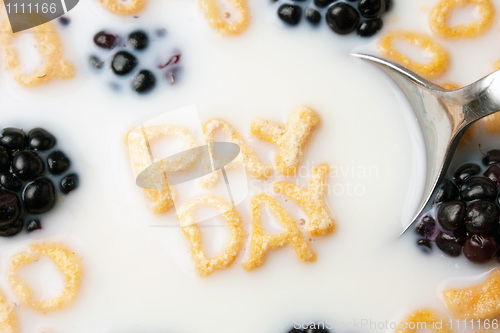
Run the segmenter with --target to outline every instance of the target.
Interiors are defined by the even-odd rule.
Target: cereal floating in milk
[[[148,0],[131,0],[127,1],[117,0],[99,0],[105,8],[114,14],[121,15],[131,15],[136,14],[141,11],[145,6]]]
[[[191,250],[195,265],[201,276],[208,276],[215,270],[226,268],[232,264],[241,250],[244,232],[241,218],[235,207],[221,198],[213,195],[206,195],[192,199],[179,208],[177,215],[183,232],[190,242]],[[228,224],[230,228],[230,237],[227,245],[223,253],[213,258],[208,258],[205,253],[202,247],[202,237],[200,229],[194,220],[194,210],[201,205],[206,205],[211,206],[219,210],[223,218]]]
[[[19,323],[18,323],[16,307],[14,303],[8,301],[8,300],[2,291],[0,291],[0,331],[4,333],[15,333],[19,332]]]
[[[228,0],[235,8],[239,19],[234,20],[230,20],[223,15],[217,3],[217,0],[199,0],[199,5],[209,22],[210,26],[223,35],[235,35],[240,34],[246,30],[250,22],[250,12],[246,0]],[[231,14],[225,13],[229,16]]]
[[[308,233],[314,236],[324,235],[333,231],[335,227],[335,222],[329,212],[325,203],[326,189],[326,180],[331,168],[326,164],[321,164],[314,170],[308,187],[305,189],[295,184],[288,182],[279,182],[274,185],[275,192],[283,194],[294,200],[306,213],[310,220],[307,226]]]
[[[448,52],[428,35],[419,32],[409,31],[389,31],[379,40],[378,47],[382,55],[401,64],[412,71],[427,79],[432,79],[437,78],[445,73],[448,69],[450,61]],[[422,63],[414,61],[395,48],[394,43],[395,40],[401,40],[418,47],[425,51],[430,53],[433,55],[433,59],[427,63]]]
[[[458,288],[448,289],[443,292],[442,297],[445,304],[455,318],[481,320],[496,318],[500,316],[500,269],[496,269],[492,271],[484,282],[465,288]]]
[[[423,331],[427,332],[442,333],[453,333],[449,325],[448,321],[444,320],[437,312],[432,309],[424,308],[415,311],[406,317],[398,326],[394,332],[397,333],[411,333]]]
[[[475,38],[483,34],[492,26],[495,14],[495,9],[491,0],[441,0],[432,10],[430,18],[430,25],[431,29],[436,36],[447,39],[452,39]],[[467,24],[460,24],[452,27],[449,22],[449,18],[451,13],[455,8],[467,6],[468,5],[476,5],[479,9],[480,20]]]
[[[272,173],[272,167],[262,163],[254,151],[244,140],[235,128],[228,122],[222,119],[215,118],[207,121],[203,127],[203,132],[207,143],[214,142],[214,132],[219,129],[223,131],[229,141],[239,146],[241,150],[241,154],[236,159],[226,166],[227,168],[231,168],[241,164],[245,166],[246,170],[255,177],[261,179],[267,179]],[[213,187],[218,181],[219,175],[216,171],[203,177],[202,182],[205,187]]]
[[[82,265],[79,259],[73,251],[61,244],[48,242],[44,243],[35,243],[29,246],[29,251],[16,254],[12,257],[9,272],[8,279],[14,292],[22,304],[42,313],[57,311],[69,306],[77,296],[81,282],[82,274]],[[20,280],[17,273],[23,267],[39,260],[41,256],[45,256],[54,261],[64,277],[65,285],[62,294],[56,298],[45,300],[39,300],[35,298],[34,293],[28,284]]]
[[[316,127],[319,123],[319,116],[312,110],[306,107],[301,107],[293,113],[285,127],[278,123],[271,121],[262,119],[258,119],[253,122],[251,128],[251,133],[266,142],[278,145],[279,149],[276,159],[277,171],[283,175],[292,176],[296,174],[304,156],[305,149]]]
[[[311,249],[309,244],[306,240],[297,226],[297,222],[293,218],[274,198],[266,194],[258,194],[253,197],[251,202],[252,210],[252,227],[253,231],[252,235],[250,255],[246,262],[244,262],[243,266],[245,270],[249,271],[263,264],[266,251],[270,248],[279,248],[288,245],[292,246],[297,256],[301,261],[308,262],[315,261],[316,255]],[[278,234],[269,235],[264,233],[261,218],[261,205],[268,205],[270,210],[278,219],[284,228],[285,232]]]
[[[6,69],[13,72],[14,78],[19,84],[25,87],[31,87],[43,84],[58,78],[66,79],[74,77],[75,73],[73,64],[68,61],[63,59],[63,49],[61,41],[52,23],[48,22],[30,29],[38,43],[37,48],[44,60],[43,66],[31,74],[22,74],[20,67],[20,61],[18,52],[12,44],[13,40],[17,37],[10,30],[9,22],[6,18],[1,28],[0,39],[4,58],[4,62]]]

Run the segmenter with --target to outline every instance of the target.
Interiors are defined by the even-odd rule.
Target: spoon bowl
[[[370,62],[378,67],[392,79],[402,91],[410,103],[423,135],[426,153],[426,176],[424,188],[421,199],[411,220],[402,231],[400,236],[416,222],[425,207],[431,199],[433,193],[446,173],[461,137],[468,127],[478,120],[500,110],[500,71],[495,72],[465,87],[455,90],[447,90],[426,80],[418,75],[399,65],[390,61],[366,54],[351,54],[354,56]]]

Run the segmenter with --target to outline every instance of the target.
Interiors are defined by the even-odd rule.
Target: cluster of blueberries
[[[417,244],[427,252],[431,251],[433,242],[442,252],[455,257],[463,254],[467,259],[475,263],[484,263],[494,259],[500,262],[500,204],[499,200],[500,172],[500,150],[492,150],[487,152],[480,163],[466,163],[457,168],[452,177],[443,181],[438,188],[431,210],[420,219],[416,226],[415,230],[420,237]]]
[[[124,77],[132,73],[134,73],[131,83],[131,88],[139,94],[143,94],[151,91],[157,85],[157,80],[155,75],[152,70],[142,69],[136,70],[139,64],[138,55],[142,52],[147,49],[150,44],[150,39],[148,33],[143,30],[136,30],[127,35],[126,42],[122,43],[122,38],[116,34],[103,31],[98,32],[93,39],[96,46],[100,49],[110,51],[118,47],[121,49],[112,55],[110,62],[110,67],[113,73],[120,77]],[[95,69],[100,70],[104,68],[105,61],[96,55],[90,55],[90,65]],[[158,64],[158,69],[163,69],[167,67],[173,67],[180,61],[180,54],[176,54],[163,64]],[[175,68],[167,72],[172,83],[175,81],[174,72]]]
[[[303,15],[310,24],[319,25],[324,15],[327,25],[336,33],[342,35],[350,34],[355,31],[359,36],[366,37],[372,36],[378,32],[383,26],[382,16],[391,9],[391,0],[270,0],[274,2],[282,2],[277,10],[278,16],[282,21],[289,25],[298,25],[301,21]]]
[[[12,236],[18,234],[25,224],[28,231],[32,231],[41,228],[40,220],[36,216],[48,212],[55,206],[58,190],[63,194],[67,194],[77,188],[79,181],[78,175],[74,173],[68,173],[71,163],[69,159],[62,151],[55,149],[56,139],[52,134],[41,128],[36,128],[26,133],[21,129],[15,128],[4,128],[0,137],[0,236]]]

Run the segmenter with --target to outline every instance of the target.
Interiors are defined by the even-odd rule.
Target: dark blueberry
[[[456,232],[448,233],[444,232],[440,232],[436,238],[435,242],[438,248],[445,253],[451,256],[455,257],[460,255],[464,241],[465,241],[462,235]]]
[[[9,172],[5,172],[0,174],[0,186],[6,189],[11,191],[16,192],[20,191],[22,187],[22,183],[16,176]]]
[[[91,67],[91,68],[99,70],[103,68],[104,61],[103,61],[98,57],[94,55],[91,55],[89,59],[89,63]]]
[[[384,0],[385,2],[385,11],[387,12],[391,10],[392,8],[392,0]]]
[[[498,164],[492,164],[484,173],[483,175],[493,181],[498,186],[500,186],[500,165]]]
[[[51,173],[56,175],[64,172],[69,168],[71,163],[69,159],[63,152],[59,151],[55,151],[50,154],[47,158],[47,160],[48,168]]]
[[[318,7],[320,8],[324,8],[328,6],[338,0],[314,0],[314,4]]]
[[[20,202],[17,196],[13,193],[4,190],[0,190],[0,227],[3,227],[9,224],[18,219],[21,214],[21,209]]]
[[[132,89],[137,92],[140,93],[145,93],[149,91],[155,87],[156,81],[155,77],[152,72],[151,72],[147,70],[140,70],[135,76],[132,81]]]
[[[500,150],[491,150],[486,153],[487,154],[483,157],[482,161],[484,165],[488,166],[492,164],[499,163],[500,163]]]
[[[438,220],[442,227],[453,232],[463,226],[466,209],[465,203],[461,201],[454,200],[454,201],[445,202],[440,205],[438,211],[437,216]]]
[[[362,15],[366,18],[378,18],[381,14],[385,12],[385,4],[384,0],[360,0],[359,5],[358,3],[358,8],[361,14]]]
[[[415,229],[418,234],[426,238],[431,238],[434,234],[436,227],[436,223],[434,219],[430,216],[426,215],[417,223]]]
[[[282,4],[278,9],[278,17],[284,22],[290,25],[296,25],[300,22],[302,14],[302,10],[301,7],[294,5],[286,4]]]
[[[8,237],[13,236],[17,234],[22,231],[23,227],[23,223],[22,219],[17,219],[5,225],[0,226],[0,236],[4,237]]]
[[[15,174],[22,180],[32,180],[42,175],[45,169],[43,161],[38,154],[32,151],[28,150],[22,150],[15,153],[13,157],[12,168]]]
[[[430,240],[428,239],[420,239],[417,241],[417,245],[422,252],[427,254],[432,252],[432,245]]]
[[[23,149],[26,145],[26,134],[22,130],[15,128],[6,128],[2,131],[2,135],[0,138],[0,144],[9,149],[14,150]]]
[[[78,187],[79,183],[79,179],[77,175],[75,174],[70,174],[62,179],[60,183],[60,189],[63,194],[67,194],[74,190]]]
[[[467,208],[465,218],[465,225],[468,231],[475,233],[486,233],[496,228],[499,224],[499,211],[495,203],[487,201],[475,201],[470,204]]]
[[[321,15],[319,11],[314,8],[310,7],[306,9],[305,14],[306,19],[311,23],[315,25],[320,23],[321,19]]]
[[[106,31],[102,31],[97,33],[94,37],[94,43],[101,48],[108,49],[113,49],[116,44],[118,37],[119,36],[112,34],[104,32]]]
[[[141,50],[145,49],[148,45],[149,44],[149,40],[148,36],[145,31],[139,30],[138,30],[133,32],[128,35],[128,42],[133,48],[137,50]]]
[[[454,174],[453,177],[454,180],[457,185],[461,186],[467,179],[480,173],[481,169],[482,168],[478,165],[473,163],[468,163],[459,167]]]
[[[355,8],[345,3],[337,3],[328,8],[326,15],[326,20],[329,27],[335,32],[342,35],[348,34],[355,30],[358,25],[360,18],[358,13]]]
[[[136,57],[128,52],[124,51],[119,51],[121,52],[117,52],[113,58],[111,65],[113,72],[118,75],[125,75],[131,72],[136,66],[138,62]]]
[[[450,180],[446,179],[444,179],[439,187],[435,198],[434,201],[435,204],[447,201],[455,200],[459,199],[459,190],[457,186],[453,184]]]
[[[60,24],[64,26],[66,26],[70,24],[71,20],[67,17],[63,16],[64,17],[60,17],[59,20]]]
[[[319,324],[312,323],[314,324],[310,324],[309,327],[303,330],[304,333],[328,333],[330,332],[325,326],[323,323],[317,323]]]
[[[461,195],[462,199],[466,201],[470,201],[479,199],[484,200],[494,200],[497,196],[498,191],[495,183],[488,178],[480,177],[471,177],[464,182],[461,189]]]
[[[26,186],[23,192],[23,199],[26,209],[29,213],[38,214],[44,213],[50,211],[54,206],[56,201],[56,197],[55,188],[52,182],[47,178],[40,178],[26,185]]]
[[[9,154],[7,150],[2,146],[0,146],[0,172],[8,171],[10,169],[11,159]]]
[[[488,261],[492,259],[497,252],[499,247],[497,242],[493,236],[487,235],[477,235],[475,234],[468,237],[465,243],[463,250],[464,256],[469,260],[475,263],[483,263]]]
[[[365,21],[360,24],[357,29],[357,34],[362,37],[368,37],[372,36],[382,29],[383,25],[383,21],[379,18],[375,18],[377,19],[373,19]]]
[[[41,229],[42,228],[40,220],[34,219],[26,223],[26,229],[29,233],[30,232]]]
[[[28,134],[28,144],[30,148],[44,151],[49,149],[55,146],[57,140],[52,134],[45,130],[41,128],[33,128]]]

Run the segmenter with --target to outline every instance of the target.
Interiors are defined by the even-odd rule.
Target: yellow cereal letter
[[[268,195],[264,194],[257,194],[252,199],[252,225],[253,229],[250,252],[249,258],[244,262],[243,266],[245,270],[249,271],[263,264],[265,253],[268,248],[279,248],[289,244],[292,246],[299,259],[305,262],[310,262],[315,261],[316,256],[298,228],[296,222],[284,208],[274,199]],[[261,219],[261,204],[267,204],[271,211],[278,219],[286,231],[280,234],[268,235],[264,234]]]
[[[214,141],[214,132],[218,129],[222,129],[230,142],[237,144],[240,148],[240,153],[237,158],[227,165],[226,168],[230,168],[242,163],[245,167],[254,177],[262,179],[268,178],[272,173],[272,167],[269,166],[261,162],[254,151],[248,146],[241,136],[231,124],[222,119],[215,118],[207,121],[203,126],[203,130],[207,144]],[[202,178],[202,184],[206,187],[210,187],[215,186],[219,178],[219,172],[212,172]]]
[[[279,149],[276,160],[277,168],[278,172],[287,176],[292,176],[296,174],[302,160],[306,146],[310,139],[315,128],[320,120],[318,115],[312,110],[306,107],[301,107],[293,113],[285,127],[278,123],[272,121],[261,119],[257,119],[252,123],[251,130],[252,134],[264,141],[278,145]]]
[[[424,332],[447,333],[452,333],[448,320],[444,319],[431,309],[424,308],[416,311],[407,316],[403,321],[399,323],[394,333],[407,333]]]
[[[0,291],[0,331],[3,333],[19,333],[19,325],[17,317],[15,305],[9,302],[5,296],[3,292]]]
[[[308,187],[305,189],[295,184],[287,182],[279,182],[274,185],[275,192],[285,194],[296,202],[306,213],[310,220],[307,226],[307,231],[314,236],[323,235],[333,231],[335,227],[335,221],[328,210],[324,200],[326,192],[326,179],[329,173],[330,167],[326,164],[321,164],[314,170]]]
[[[227,268],[233,263],[242,247],[243,237],[244,232],[241,218],[236,209],[222,198],[212,195],[207,194],[190,200],[183,204],[177,213],[183,233],[188,239],[190,243],[192,255],[196,266],[201,276],[209,276],[214,270]],[[208,258],[205,253],[202,246],[202,241],[201,230],[194,222],[194,212],[197,207],[207,205],[217,208],[226,222],[227,222],[230,228],[230,235],[229,240],[224,252],[213,258]]]
[[[228,0],[235,8],[239,16],[237,20],[230,20],[224,16],[221,12],[216,0],[199,0],[199,4],[201,9],[204,13],[210,25],[220,33],[224,35],[234,35],[241,34],[248,26],[250,22],[250,12],[248,7],[247,0]]]

